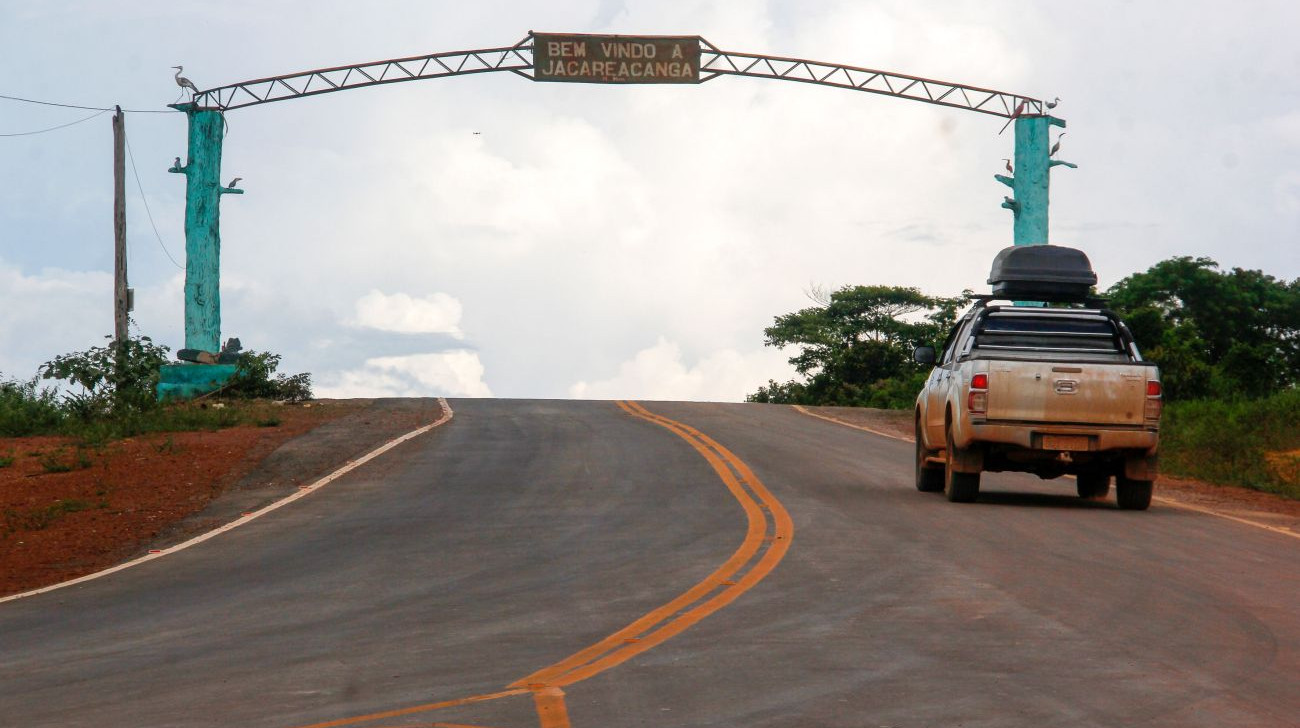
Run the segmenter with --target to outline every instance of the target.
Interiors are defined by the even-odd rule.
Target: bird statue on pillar
[[[242,180],[242,177],[235,177],[227,184],[226,189],[236,189],[237,184]]]
[[[1049,152],[1049,157],[1055,156],[1060,149],[1061,143],[1061,139],[1067,132],[1062,132],[1057,138],[1056,142],[1051,148]]]
[[[1002,158],[1005,163],[1005,168],[1008,174],[1013,174],[1014,170],[1010,158]]]
[[[175,81],[178,86],[183,89],[189,89],[191,93],[191,100],[193,96],[199,92],[196,86],[187,78],[180,75],[183,70],[183,66],[172,67],[176,70]]]

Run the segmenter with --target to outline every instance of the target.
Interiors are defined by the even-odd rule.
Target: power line
[[[137,186],[148,217],[160,247],[168,258],[177,269],[184,270],[182,266],[176,262],[166,247],[158,231],[150,210],[134,160],[129,141],[129,137],[126,137],[126,147]]]
[[[0,137],[14,137],[32,135],[44,133],[61,129],[81,123],[97,117],[111,109],[104,109],[81,119],[56,126],[43,129],[25,132],[0,134]]]
[[[0,94],[0,99],[42,105],[88,110],[109,111],[115,107],[99,107],[51,102],[24,98]],[[181,113],[180,111],[172,109],[164,110],[146,110],[122,109],[126,113]]]

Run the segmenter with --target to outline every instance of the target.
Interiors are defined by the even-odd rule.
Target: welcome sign
[[[637,36],[535,33],[533,37],[534,81],[631,84],[672,83],[699,83],[700,38],[696,36]]]

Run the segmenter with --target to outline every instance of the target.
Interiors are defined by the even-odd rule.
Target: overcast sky
[[[536,83],[505,73],[394,84],[230,111],[222,178],[243,177],[244,196],[222,198],[222,336],[240,336],[246,348],[282,353],[284,371],[312,371],[318,396],[418,395],[739,400],[769,379],[788,379],[787,352],[763,348],[762,330],[774,316],[809,305],[806,290],[853,284],[905,285],[939,296],[984,289],[990,260],[1011,241],[1011,213],[998,207],[1007,189],[992,179],[1012,152],[1012,134],[997,117],[868,94],[778,81],[724,77],[699,86],[615,86]],[[1059,156],[1080,166],[1052,170],[1051,239],[1087,251],[1104,287],[1173,255],[1201,256],[1291,280],[1300,275],[1300,5],[1293,2],[918,2],[576,1],[378,2],[0,1],[0,95],[88,106],[161,111],[177,98],[173,65],[202,88],[320,67],[514,44],[530,31],[701,35],[719,48],[858,65],[1063,101],[1055,112],[1069,123]],[[98,344],[112,331],[112,155],[109,113],[56,131],[0,139],[0,378],[30,378],[43,360]],[[185,155],[186,122],[181,114],[131,113],[126,127],[144,198],[128,165],[129,257],[138,331],[176,350],[183,342],[184,181],[165,169]],[[0,135],[39,131],[95,112],[0,100]]]

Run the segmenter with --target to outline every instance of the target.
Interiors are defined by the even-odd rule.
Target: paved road
[[[1278,534],[1158,504],[1143,514],[1077,501],[1065,487],[1018,475],[987,475],[980,503],[961,506],[911,488],[911,445],[862,433],[776,406],[652,403],[646,409],[695,429],[677,431],[606,402],[454,400],[455,420],[296,503],[192,549],[77,587],[0,605],[0,724],[8,726],[300,726],[446,702],[441,709],[381,717],[351,725],[596,726],[1295,726],[1300,715],[1300,541]]]

